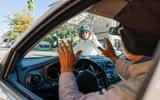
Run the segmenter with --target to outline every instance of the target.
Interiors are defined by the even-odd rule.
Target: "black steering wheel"
[[[94,92],[100,90],[101,88],[105,88],[107,89],[109,85],[109,82],[106,74],[103,70],[98,64],[91,60],[87,59],[86,59],[82,58],[84,59],[79,59],[75,67],[74,74],[75,75],[79,90],[80,92],[81,90],[81,92],[86,94],[87,93]],[[103,87],[102,84],[100,84],[100,82],[103,83]]]

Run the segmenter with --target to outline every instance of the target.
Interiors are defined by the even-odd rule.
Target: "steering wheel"
[[[103,87],[106,88],[107,89],[109,85],[109,82],[106,74],[103,70],[98,64],[91,60],[87,59],[82,58],[84,59],[79,59],[77,63],[74,71],[74,75],[75,75],[79,90],[80,92],[81,90],[81,92],[86,94],[87,93],[94,92],[100,90],[102,87],[101,85],[100,87],[100,81],[102,81],[104,86]]]

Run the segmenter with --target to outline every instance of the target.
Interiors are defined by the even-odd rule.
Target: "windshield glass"
[[[76,53],[78,50],[82,50],[83,51],[81,55],[79,56],[84,57],[94,57],[103,56],[103,54],[96,48],[99,47],[105,48],[105,44],[104,37],[109,38],[114,48],[117,55],[121,55],[120,37],[116,35],[110,35],[118,25],[119,23],[111,19],[106,18],[96,15],[85,12],[73,18],[57,28],[48,35],[31,50],[25,57],[25,58],[42,57],[54,56],[58,56],[56,50],[59,41],[62,40],[67,41],[65,40],[70,40],[72,44],[74,52]]]

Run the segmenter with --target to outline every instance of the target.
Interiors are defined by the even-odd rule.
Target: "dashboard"
[[[51,89],[57,87],[58,89],[58,84],[60,73],[60,65],[58,57],[44,57],[40,58],[27,58],[23,59],[19,65],[18,64],[17,70],[19,83],[28,89],[32,91],[36,91],[43,90]],[[88,58],[97,64],[103,69],[107,76],[110,84],[114,84],[119,81],[120,81],[120,79],[115,71],[115,66],[113,61],[108,58],[102,57],[94,58],[96,57],[90,57],[92,58]],[[80,63],[80,65],[86,64],[85,63],[85,62]]]

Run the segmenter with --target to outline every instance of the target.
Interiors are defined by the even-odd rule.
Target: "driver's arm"
[[[119,58],[119,60],[118,58],[116,62],[115,63],[115,68],[118,73],[125,79],[128,79],[129,78],[131,73],[129,69],[129,64],[130,66],[132,62],[130,61]]]
[[[128,66],[132,63],[130,61],[124,60],[119,57],[115,54],[114,49],[111,43],[108,38],[104,38],[105,44],[106,46],[105,47],[107,48],[103,49],[101,48],[103,47],[98,47],[99,50],[108,58],[112,59],[116,64],[116,70],[123,78],[128,79],[129,76],[130,78],[130,71]]]
[[[114,89],[110,89],[106,91],[106,89],[104,89],[100,92],[93,92],[88,94],[84,94],[78,91],[78,88],[74,74],[71,72],[64,72],[66,73],[62,73],[60,76],[59,83],[59,99],[62,100],[117,100],[121,99],[118,97],[120,96],[116,94],[113,90]]]
[[[76,98],[77,96],[78,98],[83,96],[85,94],[83,94],[78,91],[78,87],[74,76],[72,72],[64,72],[66,73],[62,73],[60,76],[59,81],[59,96],[60,100],[65,100],[63,99],[68,100],[66,99],[71,100],[72,100]]]

